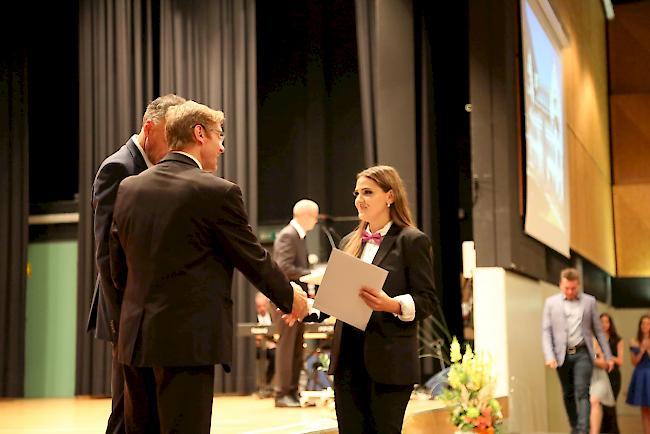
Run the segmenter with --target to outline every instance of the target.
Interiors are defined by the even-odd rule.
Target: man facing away
[[[107,426],[106,434],[120,434],[125,432],[123,404],[124,394],[124,384],[122,369],[117,360],[116,348],[119,319],[119,300],[114,297],[116,293],[111,278],[109,262],[109,240],[115,200],[120,182],[126,177],[138,174],[159,161],[169,151],[165,137],[166,113],[169,107],[185,102],[185,99],[173,94],[169,94],[157,98],[148,105],[143,117],[143,122],[139,134],[135,134],[118,150],[102,162],[94,180],[92,190],[92,205],[94,212],[95,255],[98,274],[87,325],[87,331],[95,330],[95,338],[112,342],[112,382],[111,386],[112,410]]]
[[[318,220],[319,206],[311,200],[304,199],[297,202],[293,208],[293,218],[288,225],[281,230],[274,241],[273,256],[276,261],[289,280],[295,282],[307,293],[307,285],[299,281],[299,278],[310,273],[307,249],[305,241],[306,233],[314,228]],[[304,323],[297,323],[291,327],[284,321],[276,321],[278,326],[279,340],[275,351],[276,387],[275,407],[300,407],[298,392],[298,385],[303,362],[303,343]]]
[[[587,434],[589,430],[590,402],[589,391],[595,354],[592,339],[596,337],[611,371],[613,367],[613,361],[608,341],[601,328],[595,297],[580,291],[580,277],[578,271],[572,267],[561,271],[559,286],[561,292],[546,299],[543,313],[542,340],[545,363],[549,368],[557,370],[562,388],[564,403],[573,434]]]
[[[172,151],[157,165],[139,175],[125,179],[120,185],[115,206],[111,236],[111,269],[117,297],[122,299],[118,345],[119,361],[124,364],[125,386],[125,417],[127,432],[209,433],[213,394],[214,364],[221,364],[228,373],[232,358],[233,301],[231,295],[232,274],[235,267],[280,308],[295,318],[303,318],[308,312],[306,297],[301,289],[294,289],[254,235],[248,222],[240,187],[209,172],[216,170],[219,155],[224,152],[224,114],[192,101],[170,108],[167,116],[166,137]]]

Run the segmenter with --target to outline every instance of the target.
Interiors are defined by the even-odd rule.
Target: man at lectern
[[[297,202],[293,208],[293,219],[278,234],[274,242],[273,256],[277,263],[288,279],[298,284],[307,293],[307,285],[299,281],[299,278],[310,273],[307,249],[305,239],[306,233],[314,228],[318,220],[319,206],[313,201],[304,199]],[[280,337],[276,347],[275,366],[276,390],[275,407],[300,407],[298,392],[298,384],[303,364],[303,341],[304,325],[299,322],[290,327],[283,320],[277,322]]]

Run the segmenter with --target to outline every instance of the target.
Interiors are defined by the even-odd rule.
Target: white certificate
[[[365,330],[373,310],[363,301],[359,294],[361,287],[365,286],[373,288],[381,289],[389,272],[374,265],[366,263],[357,258],[338,249],[334,249],[331,253],[324,276],[314,301],[315,308],[332,316],[361,330]]]

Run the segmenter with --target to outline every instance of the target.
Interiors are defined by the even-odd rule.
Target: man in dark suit
[[[215,176],[218,156],[224,152],[223,113],[192,101],[171,108],[167,116],[166,137],[172,151],[157,165],[139,175],[124,180],[120,185],[115,206],[111,236],[111,269],[116,291],[115,297],[122,300],[117,354],[125,372],[125,416],[127,432],[209,433],[213,394],[214,364],[222,364],[227,373],[232,359],[233,302],[231,296],[232,275],[235,266],[279,308],[297,318],[303,318],[307,312],[307,299],[301,288],[294,289],[267,252],[259,243],[248,223],[241,192],[237,185]]]
[[[293,210],[293,218],[288,225],[281,230],[274,241],[273,256],[277,263],[288,279],[298,284],[307,293],[307,285],[299,281],[299,278],[310,273],[305,237],[307,232],[313,229],[318,219],[319,206],[311,200],[303,199],[295,204]],[[275,353],[276,387],[275,407],[301,407],[298,395],[298,385],[300,374],[303,364],[303,343],[304,323],[298,323],[291,327],[284,321],[277,321],[279,337]]]
[[[602,330],[595,298],[580,291],[580,275],[576,269],[568,268],[561,271],[559,286],[561,292],[546,299],[544,308],[542,324],[542,340],[545,363],[549,368],[557,370],[562,388],[565,408],[572,430],[572,434],[585,434],[589,432],[590,405],[589,392],[595,355],[593,337],[597,339],[607,361],[609,371],[613,369],[614,363],[607,338]]]
[[[139,134],[135,134],[118,150],[103,161],[95,177],[92,190],[92,203],[94,214],[95,253],[98,274],[87,325],[87,331],[95,330],[95,338],[117,344],[117,328],[119,321],[119,300],[115,299],[115,292],[111,278],[109,262],[109,249],[108,244],[115,200],[119,184],[126,177],[138,174],[157,162],[169,151],[164,133],[166,124],[165,115],[169,107],[186,101],[181,97],[171,94],[156,99],[149,104],[143,117],[143,123]],[[112,410],[107,427],[107,434],[125,433],[123,405],[124,391],[122,369],[117,361],[115,344],[112,353]]]

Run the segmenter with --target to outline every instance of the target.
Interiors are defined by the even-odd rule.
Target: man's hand
[[[613,370],[615,365],[614,360],[611,359],[607,361],[607,371],[610,372]]]
[[[282,318],[289,326],[293,326],[297,320],[299,321],[306,317],[309,313],[309,309],[307,301],[307,296],[303,289],[298,285],[293,282],[291,282],[293,290],[293,294],[292,313],[283,315]]]
[[[552,369],[556,369],[558,365],[556,360],[555,359],[551,359],[551,360],[545,362],[545,365]]]

